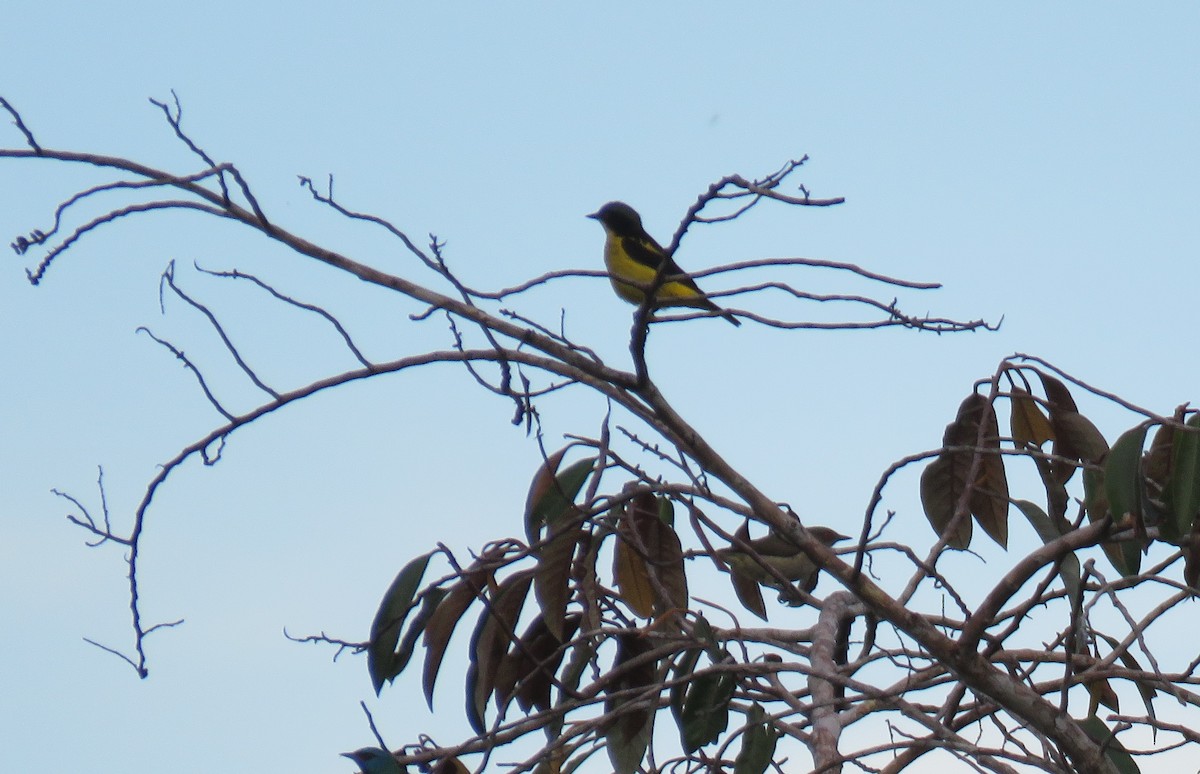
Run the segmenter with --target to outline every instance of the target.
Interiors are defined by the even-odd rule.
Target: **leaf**
[[[736,595],[743,606],[748,610],[764,621],[768,621],[765,604],[758,581],[742,573],[735,567],[731,565],[730,570],[731,581]]]
[[[1156,718],[1153,704],[1153,700],[1157,692],[1153,686],[1134,681],[1148,714],[1151,719]],[[1127,668],[1138,671],[1144,671],[1134,655],[1127,648],[1120,651],[1118,658]],[[1102,639],[1115,651],[1120,647],[1120,643],[1114,638],[1097,631],[1093,633]],[[1111,705],[1106,705],[1115,710]]]
[[[1114,444],[1105,461],[1104,482],[1110,510],[1116,524],[1123,525],[1128,521],[1140,534],[1144,534],[1141,505],[1143,498],[1141,464],[1142,452],[1147,428],[1142,424],[1123,433]]]
[[[963,466],[964,456],[957,453],[943,453],[927,466],[920,477],[920,499],[926,516],[938,537],[943,538],[951,548],[963,550],[969,546],[972,532],[972,523],[965,513],[959,518],[951,535],[950,529],[966,483],[968,472]],[[965,460],[969,465],[969,457]]]
[[[650,659],[635,666],[626,667],[651,651],[651,645],[642,637],[632,634],[621,634],[616,637],[619,644],[612,670],[619,675],[611,680],[606,690],[609,695],[605,702],[605,714],[611,717],[605,729],[607,752],[615,774],[633,774],[640,766],[650,739],[656,702],[652,701],[647,705],[643,692],[655,683],[657,668],[655,661]]]
[[[1036,504],[1023,500],[1013,502],[1031,524],[1044,544],[1048,544],[1068,533],[1072,528],[1070,523],[1061,518],[1056,523]],[[1068,593],[1071,603],[1073,618],[1077,618],[1082,598],[1081,569],[1079,561],[1074,552],[1068,552],[1061,559],[1058,566],[1058,573]]]
[[[1193,523],[1200,508],[1200,433],[1180,431],[1175,434],[1170,477],[1167,486],[1167,496],[1172,517],[1169,521],[1175,535],[1182,536],[1190,533]],[[1187,427],[1200,429],[1200,414],[1193,414],[1186,423]]]
[[[1139,768],[1120,742],[1100,718],[1093,714],[1078,722],[1090,738],[1100,745],[1105,755],[1120,774],[1140,774]]]
[[[653,614],[654,595],[651,586],[648,567],[635,548],[626,540],[622,538],[618,529],[618,538],[614,551],[614,563],[613,572],[620,597],[635,614],[643,618],[650,618]]]
[[[747,714],[748,729],[743,734],[741,748],[735,760],[734,774],[763,774],[772,761],[778,737],[772,724],[761,706],[755,702]]]
[[[998,422],[992,404],[984,402],[978,422],[983,425],[981,439],[976,426],[976,436],[979,440],[980,447],[986,451],[981,453],[977,475],[969,500],[969,507],[977,522],[992,539],[1003,548],[1007,547],[1008,526],[1009,492],[1003,459],[1000,453]]]
[[[402,568],[388,588],[378,608],[371,627],[368,649],[368,670],[377,696],[385,682],[390,682],[404,668],[404,663],[397,663],[396,649],[404,622],[415,605],[415,597],[432,552],[416,557]]]
[[[547,623],[540,614],[530,624],[518,642],[506,656],[497,671],[495,690],[498,704],[503,711],[510,698],[515,698],[522,711],[529,712],[532,706],[542,710],[550,708],[550,691],[554,676],[567,651],[559,637],[551,632]],[[581,618],[580,614],[573,614],[564,623],[568,638],[573,635]]]
[[[736,680],[733,674],[728,672],[707,672],[691,680],[684,699],[681,717],[681,739],[685,753],[690,755],[698,749],[718,739],[728,726],[729,705],[736,687]],[[719,662],[733,660],[726,651]]]
[[[525,519],[526,534],[530,544],[538,542],[542,527],[554,523],[561,518],[575,513],[574,499],[594,467],[596,458],[592,457],[579,460],[555,475],[566,448],[549,457],[539,469],[532,482],[526,504]]]
[[[1025,444],[1040,447],[1054,438],[1052,426],[1031,394],[1020,387],[1013,387],[1010,392],[1010,425],[1013,438],[1019,445]]]
[[[433,708],[432,699],[437,676],[449,641],[462,615],[492,581],[493,573],[482,568],[470,568],[451,588],[439,604],[425,627],[423,643],[426,649],[426,655],[422,677],[422,685],[429,709]]]
[[[537,553],[537,567],[534,582],[535,595],[542,612],[542,616],[550,630],[559,641],[564,640],[564,627],[565,612],[570,596],[570,576],[572,559],[584,531],[576,520],[559,520],[549,528],[550,537]]]
[[[616,533],[617,542],[614,552],[614,574],[621,597],[638,616],[649,618],[656,612],[661,613],[671,609],[686,609],[688,601],[687,584],[680,541],[673,528],[662,520],[659,500],[652,492],[644,491],[636,495],[624,508],[619,516]]]
[[[1069,391],[1063,382],[1040,371],[1034,369],[1041,381],[1052,413],[1056,411],[1065,411],[1078,412],[1077,407]]]
[[[1059,455],[1086,463],[1099,464],[1103,462],[1108,451],[1108,445],[1102,434],[1090,420],[1077,412],[1061,411],[1052,415],[1051,419],[1055,429],[1056,439],[1055,453]]]
[[[470,662],[466,678],[467,718],[473,729],[480,735],[486,732],[485,710],[488,699],[496,687],[496,673],[515,636],[515,629],[532,580],[532,570],[525,570],[513,574],[502,582],[490,596],[488,605],[480,615],[469,649]]]
[[[690,679],[693,672],[704,649],[699,647],[694,647],[683,650],[678,656],[671,673],[671,680],[673,684],[669,692],[669,704],[672,714],[681,733],[683,729],[682,721],[683,705]]]
[[[1000,454],[999,431],[995,412],[986,397],[973,392],[960,404],[956,419],[946,427],[943,437],[943,451],[924,471],[921,478],[921,501],[927,517],[938,536],[945,539],[950,547],[963,550],[969,546],[972,534],[971,521],[961,517],[955,522],[959,506],[965,495],[967,509],[988,535],[1002,547],[1007,545],[1007,518],[1009,495],[1005,469]],[[955,449],[955,447],[970,447],[976,451]],[[970,479],[974,468],[976,477]]]
[[[1083,476],[1085,509],[1089,522],[1095,522],[1103,519],[1111,513],[1107,497],[1104,473],[1093,469],[1084,469]],[[1112,565],[1123,577],[1130,577],[1137,575],[1140,569],[1141,552],[1139,541],[1120,541],[1106,540],[1101,543],[1101,547]]]
[[[1160,424],[1142,461],[1143,479],[1142,500],[1143,520],[1147,526],[1159,528],[1161,539],[1177,540],[1178,536],[1168,534],[1174,527],[1174,520],[1170,515],[1166,491],[1170,475],[1174,441],[1174,428],[1165,424]]]

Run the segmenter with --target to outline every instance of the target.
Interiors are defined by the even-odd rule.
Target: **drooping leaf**
[[[1167,540],[1177,540],[1178,536],[1169,534],[1174,528],[1174,520],[1170,513],[1166,489],[1169,480],[1173,454],[1174,428],[1166,424],[1160,424],[1154,435],[1149,448],[1142,460],[1143,482],[1141,507],[1143,512],[1143,520],[1148,527],[1157,527],[1160,531],[1160,537]]]
[[[1106,441],[1101,433],[1091,421],[1078,412],[1062,411],[1054,413],[1051,418],[1055,429],[1056,441],[1055,453],[1061,456],[1093,464],[1099,464],[1103,462],[1109,449]]]
[[[1040,371],[1036,371],[1042,383],[1051,412],[1060,411],[1078,412],[1077,406],[1067,387],[1059,380]]]
[[[942,453],[927,466],[920,477],[920,497],[925,514],[938,538],[944,538],[951,548],[963,550],[969,547],[972,533],[972,523],[968,513],[964,512],[955,524],[954,519],[967,482],[969,458],[957,453]]]
[[[1085,469],[1083,475],[1085,511],[1090,522],[1095,522],[1103,519],[1110,515],[1104,472],[1094,469]],[[1132,577],[1140,571],[1141,552],[1139,541],[1122,541],[1106,540],[1101,543],[1101,547],[1114,568],[1124,577]]]
[[[970,510],[982,529],[1002,548],[1007,548],[1009,497],[1009,492],[1005,468],[1001,454],[997,417],[991,404],[979,395],[983,402],[978,413],[978,423],[983,426],[976,429],[979,447],[985,451],[980,454],[976,479],[969,500]]]
[[[735,761],[734,774],[764,774],[772,761],[778,738],[773,726],[762,707],[755,702],[747,714],[748,727],[743,735],[741,747]]]
[[[485,712],[487,701],[495,689],[497,671],[512,643],[517,637],[515,629],[527,596],[532,579],[532,570],[525,570],[513,574],[502,582],[489,597],[489,603],[482,612],[473,635],[469,651],[469,664],[466,682],[466,697],[467,719],[477,734],[484,734],[486,729]]]
[[[1071,531],[1071,524],[1064,519],[1054,521],[1036,504],[1023,500],[1013,502],[1031,524],[1044,544],[1051,543]],[[1081,571],[1080,563],[1074,552],[1069,552],[1062,557],[1058,567],[1058,573],[1068,593],[1073,613],[1073,617],[1077,617],[1082,598]]]
[[[570,595],[571,567],[576,548],[585,531],[575,519],[561,519],[549,527],[549,538],[537,553],[537,567],[534,583],[535,594],[547,627],[561,642],[564,636],[563,627],[565,611]]]
[[[614,560],[613,573],[620,597],[636,615],[645,618],[652,617],[654,608],[654,594],[651,584],[648,567],[645,561],[639,554],[637,548],[628,541],[621,538],[619,529],[618,538],[614,550]]]
[[[737,568],[730,566],[730,576],[732,585],[738,599],[745,608],[764,621],[768,621],[765,603],[759,582],[743,574]]]
[[[526,534],[530,544],[538,542],[543,526],[556,523],[559,519],[576,514],[574,500],[595,465],[595,456],[579,460],[555,475],[565,449],[553,454],[539,469],[532,482],[526,504],[525,519]]]
[[[1003,547],[1007,545],[1007,517],[1009,498],[1006,474],[1000,452],[998,424],[994,410],[987,398],[973,391],[961,403],[955,420],[947,426],[943,436],[943,452],[923,470],[921,481],[921,501],[927,517],[938,536],[944,538],[951,548],[964,549],[969,546],[972,533],[971,521],[961,516],[954,522],[959,506],[966,496],[966,510],[993,540]]]
[[[1128,518],[1136,529],[1141,526],[1142,482],[1141,460],[1146,431],[1146,425],[1140,425],[1123,433],[1114,444],[1105,461],[1105,486],[1110,508],[1116,524],[1123,525]]]
[[[657,664],[652,658],[639,663],[642,657],[651,650],[651,645],[645,638],[632,634],[617,634],[618,648],[612,670],[620,675],[613,679],[606,690],[609,695],[605,702],[605,713],[612,717],[605,730],[607,752],[615,774],[633,774],[639,767],[650,740],[656,703],[651,699],[648,703],[642,694],[656,682]]]
[[[424,632],[428,623],[448,591],[441,588],[430,588],[423,594],[420,608],[409,624],[405,633],[395,653],[393,667],[398,675],[406,667],[411,657],[418,639]]]
[[[550,708],[550,691],[554,676],[566,653],[564,643],[550,630],[546,622],[540,614],[530,624],[519,640],[506,655],[497,672],[495,689],[498,705],[503,709],[511,698],[515,698],[521,709],[527,713],[533,707],[543,710]],[[574,634],[580,620],[579,614],[573,614],[565,620],[563,630],[568,639]]]
[[[671,672],[670,677],[673,684],[669,692],[669,704],[672,714],[681,733],[683,732],[682,717],[684,700],[692,674],[704,649],[699,647],[684,649],[677,657]]]
[[[433,693],[438,673],[450,639],[458,623],[469,606],[490,583],[493,576],[491,571],[483,568],[473,567],[466,571],[461,579],[452,586],[447,595],[442,599],[425,627],[423,643],[426,649],[422,680],[423,691],[431,711]]]
[[[396,651],[405,619],[415,606],[415,598],[432,552],[414,558],[398,573],[387,590],[378,608],[371,627],[368,651],[368,669],[376,695],[380,692],[384,683],[392,680],[403,669],[404,663],[398,665]]]
[[[1200,432],[1177,431],[1174,438],[1171,470],[1167,488],[1167,495],[1172,517],[1173,533],[1178,536],[1189,534],[1200,507]],[[1187,427],[1200,429],[1200,414],[1193,414],[1186,423]]]
[[[1120,742],[1100,718],[1093,714],[1080,721],[1080,725],[1090,738],[1102,747],[1105,755],[1120,774],[1140,774],[1140,770],[1133,759]]]
[[[686,692],[681,715],[682,742],[685,753],[689,754],[718,739],[728,726],[729,705],[736,687],[736,679],[731,672],[709,672],[693,678]],[[728,653],[723,653],[723,660],[732,660]]]
[[[1010,393],[1010,425],[1013,438],[1019,445],[1026,444],[1036,447],[1040,447],[1054,438],[1052,426],[1036,401],[1030,393],[1019,387],[1013,387]]]
[[[1153,704],[1153,700],[1157,692],[1153,686],[1139,682],[1135,683],[1149,717],[1154,720],[1156,716]],[[1144,671],[1134,655],[1127,648],[1120,651],[1118,655],[1119,660],[1129,669],[1137,671]],[[1097,631],[1093,633],[1104,641],[1115,651],[1120,647],[1120,643],[1114,638]]]
[[[617,541],[614,551],[614,574],[621,597],[637,615],[648,618],[656,612],[663,612],[670,609],[686,609],[688,600],[686,578],[680,541],[673,528],[661,519],[659,499],[651,492],[640,492],[628,503],[619,515],[616,533]]]

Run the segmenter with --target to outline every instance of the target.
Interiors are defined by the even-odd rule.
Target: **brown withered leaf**
[[[970,458],[960,453],[943,453],[931,462],[922,473],[920,479],[920,499],[927,518],[939,538],[945,538],[949,547],[962,550],[969,547],[972,534],[972,522],[968,512],[958,519],[952,534],[950,529],[955,515],[957,506],[966,487]]]
[[[673,528],[660,517],[660,502],[653,493],[645,491],[636,495],[625,507],[619,517],[616,531],[617,543],[614,550],[614,574],[621,597],[637,615],[645,617],[674,608],[686,609],[688,600],[686,578],[680,541]]]
[[[537,567],[534,579],[534,591],[546,623],[552,633],[561,641],[563,637],[563,621],[570,594],[570,573],[575,550],[585,531],[577,519],[562,519],[549,527],[549,538],[537,552]]]
[[[1051,423],[1031,394],[1020,387],[1013,387],[1010,392],[1010,425],[1013,438],[1018,445],[1025,444],[1039,447],[1054,438]]]
[[[565,645],[548,627],[542,616],[538,616],[529,625],[518,642],[509,652],[497,672],[496,683],[496,693],[498,706],[503,709],[513,697],[524,712],[529,712],[532,706],[544,711],[550,707],[550,691],[554,676],[566,653]],[[579,614],[573,614],[564,620],[562,629],[568,640],[574,635],[581,618]]]
[[[467,717],[475,732],[483,735],[487,729],[484,714],[488,699],[494,691],[497,670],[515,638],[515,628],[527,597],[533,574],[533,570],[522,570],[505,579],[489,597],[489,603],[480,615],[469,649],[470,662],[467,675]]]
[[[1007,548],[1009,499],[1009,491],[1003,459],[1001,455],[997,417],[991,404],[979,396],[984,402],[979,412],[975,413],[982,425],[982,437],[976,427],[976,437],[979,441],[979,448],[987,451],[980,455],[977,474],[969,499],[969,507],[976,520],[986,533],[1003,548]]]
[[[423,641],[426,651],[422,680],[423,691],[431,711],[433,693],[438,673],[450,639],[459,621],[472,602],[478,598],[478,594],[492,583],[493,575],[490,569],[474,566],[466,571],[461,579],[451,587],[446,596],[442,599],[425,627]]]
[[[1050,376],[1039,370],[1034,369],[1041,381],[1052,414],[1057,411],[1065,411],[1078,412],[1077,406],[1068,389],[1063,382],[1054,377]]]
[[[1056,411],[1051,416],[1056,438],[1055,453],[1061,456],[1091,464],[1102,464],[1110,448],[1103,435],[1093,423],[1080,413],[1071,411]]]

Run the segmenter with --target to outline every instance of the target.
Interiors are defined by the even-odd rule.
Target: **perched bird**
[[[362,774],[402,774],[403,770],[391,753],[380,748],[372,747],[365,747],[349,753],[342,753],[341,755],[350,759],[358,765]]]
[[[665,265],[661,284],[655,293],[654,307],[680,306],[697,308],[716,312],[734,325],[742,324],[733,314],[713,303],[695,283],[644,229],[639,215],[631,206],[614,200],[586,217],[598,220],[606,231],[605,262],[614,289],[621,298],[635,305],[641,305],[661,266]]]
[[[790,581],[795,581],[804,592],[810,593],[815,589],[819,574],[814,563],[787,538],[772,531],[766,536],[748,541],[749,547],[758,555],[758,559],[736,546],[716,550],[716,555],[729,566],[732,574],[774,587],[780,587],[779,580],[762,565],[769,565]],[[827,546],[848,538],[827,527],[815,526],[808,528],[808,533]],[[749,533],[740,533],[740,538]]]

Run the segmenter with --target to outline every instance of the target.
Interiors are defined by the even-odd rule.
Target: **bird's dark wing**
[[[677,281],[700,292],[696,285],[655,240],[648,236],[642,237],[621,237],[622,245],[630,258],[638,263],[656,271],[665,259],[666,263],[665,276],[669,278],[678,277]]]

